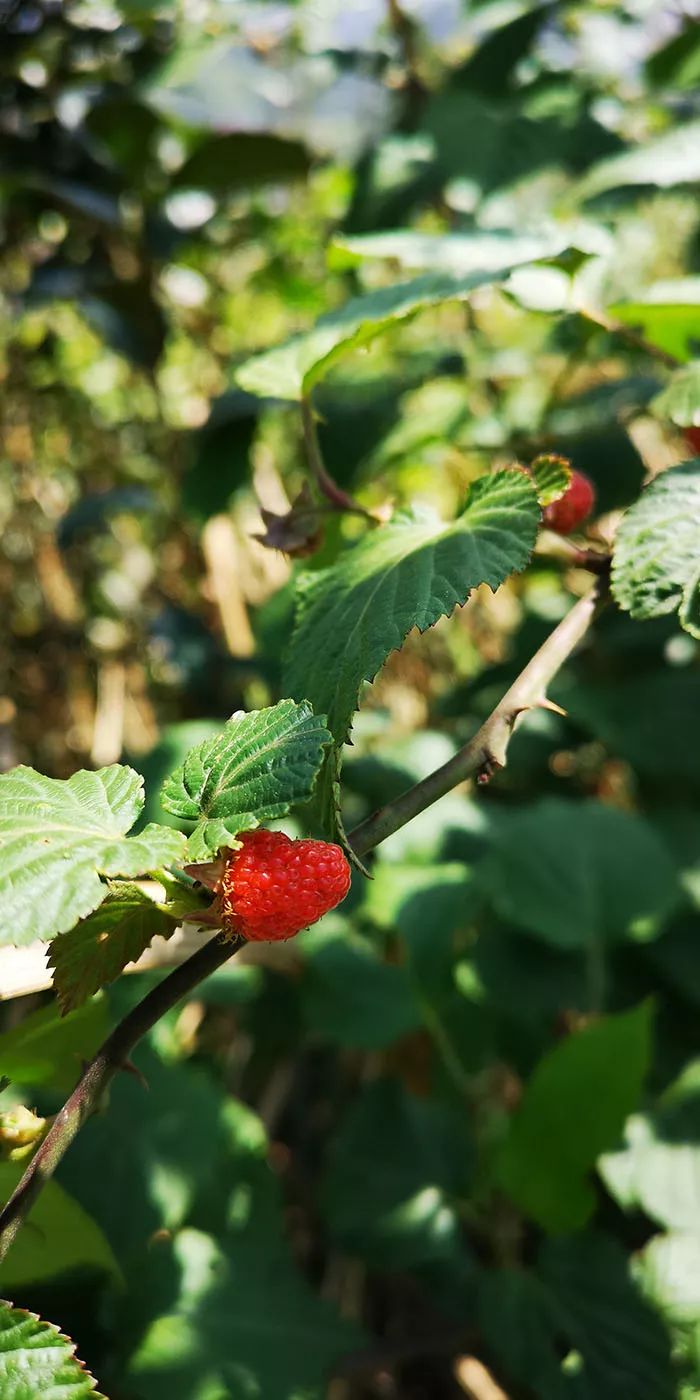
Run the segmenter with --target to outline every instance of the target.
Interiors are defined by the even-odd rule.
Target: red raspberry
[[[696,455],[700,455],[700,426],[695,427],[691,426],[684,429],[684,436],[687,443]]]
[[[351,875],[350,867],[340,847],[334,844],[313,840],[293,840],[282,833],[261,828],[241,835],[241,848],[229,853],[218,888],[217,910],[224,930],[253,941],[276,941],[288,939],[317,920],[340,903],[348,893]]]
[[[543,523],[550,529],[567,536],[586,520],[595,506],[596,495],[593,483],[584,473],[574,470],[568,488],[561,498],[547,506],[543,513]]]

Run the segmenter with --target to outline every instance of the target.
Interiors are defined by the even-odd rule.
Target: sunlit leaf
[[[192,749],[182,765],[166,781],[161,792],[164,807],[183,820],[199,822],[188,842],[188,854],[192,860],[202,859],[233,841],[238,833],[285,815],[293,805],[309,799],[330,737],[323,720],[300,695],[301,704],[287,699],[267,709],[234,715],[219,734]]]
[[[624,516],[616,537],[613,565],[612,586],[616,601],[636,618],[648,618],[663,615],[680,608],[679,619],[688,632],[700,638],[700,469],[700,457],[659,474]]]
[[[587,199],[606,191],[630,185],[650,185],[665,189],[697,181],[700,177],[700,121],[696,120],[677,127],[635,148],[631,148],[594,165],[581,180],[576,191],[580,198]]]
[[[673,374],[666,388],[654,398],[651,405],[657,416],[668,419],[679,427],[700,427],[700,360],[696,359]]]
[[[136,772],[119,764],[96,771],[79,771],[66,781],[48,778],[23,765],[0,776],[0,895],[4,907],[0,943],[19,945],[66,931],[99,905],[109,891],[101,876],[138,876],[177,860],[182,854],[185,839],[175,830],[151,824],[135,837],[126,836],[143,806],[143,781]]]
[[[507,259],[502,266],[460,277],[447,274],[428,274],[406,283],[383,288],[355,298],[321,318],[311,330],[295,337],[283,345],[253,357],[237,369],[235,378],[242,388],[253,394],[300,401],[344,354],[367,343],[382,331],[424,309],[450,301],[465,301],[477,288],[505,279],[514,267]]]
[[[75,1355],[75,1344],[52,1324],[23,1309],[13,1307],[11,1303],[0,1302],[0,1364],[3,1380],[3,1400],[82,1400],[85,1396],[97,1400],[106,1400],[97,1391],[95,1382]]]

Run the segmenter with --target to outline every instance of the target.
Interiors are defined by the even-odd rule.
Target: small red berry
[[[261,828],[240,835],[241,847],[229,853],[217,890],[216,908],[224,930],[252,941],[276,941],[288,939],[320,918],[344,899],[350,886],[351,870],[344,854],[338,845],[315,840],[293,840],[282,833]]]
[[[594,509],[596,498],[595,489],[592,482],[584,473],[574,470],[568,488],[561,498],[547,506],[543,513],[543,523],[550,529],[564,535],[570,534],[588,518]]]
[[[691,426],[684,429],[684,436],[687,443],[696,455],[700,455],[700,426]]]

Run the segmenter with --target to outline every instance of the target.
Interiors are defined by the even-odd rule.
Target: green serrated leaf
[[[694,636],[700,635],[700,599],[698,589],[698,562],[700,558],[700,458],[665,471],[655,478],[625,515],[617,532],[612,571],[612,590],[616,601],[634,617],[641,619],[664,615],[679,609],[679,621]]]
[[[96,1383],[76,1356],[74,1343],[54,1325],[23,1309],[13,1307],[12,1303],[0,1301],[0,1368],[3,1400],[81,1400],[89,1395],[94,1400],[107,1400],[96,1390]]]
[[[63,1014],[71,1011],[119,975],[128,962],[136,961],[157,934],[167,938],[177,926],[178,918],[159,905],[137,885],[125,884],[113,888],[98,909],[68,932],[58,935],[51,945],[49,963],[54,972],[54,986]]]
[[[525,1089],[523,1100],[511,1121],[509,1133],[498,1159],[497,1171],[500,1184],[528,1216],[552,1233],[581,1228],[595,1209],[595,1194],[587,1178],[599,1155],[617,1140],[627,1116],[637,1107],[651,1052],[651,1005],[646,1002],[633,1011],[604,1018],[575,1033],[549,1051],[537,1065]]]
[[[591,800],[586,802],[551,798],[527,806],[500,821],[496,841],[482,869],[495,909],[504,920],[565,951],[632,938],[653,938],[680,898],[675,868],[663,842],[641,817]]]
[[[530,469],[531,476],[535,483],[539,504],[543,508],[561,498],[565,493],[571,481],[572,470],[570,461],[563,457],[551,454],[544,454],[535,458],[532,463]]]
[[[700,569],[696,574],[690,578],[685,585],[679,611],[679,620],[683,628],[699,641],[700,639]]]
[[[94,772],[82,770],[66,781],[48,778],[23,765],[0,776],[0,897],[4,906],[0,944],[21,945],[67,931],[102,902],[109,891],[101,876],[139,876],[178,859],[182,854],[185,838],[176,830],[151,824],[135,837],[126,836],[143,806],[142,778],[129,767],[114,765]]]
[[[651,407],[657,416],[671,421],[679,427],[700,427],[700,360],[695,360],[676,371],[665,388],[651,400]]]
[[[285,815],[293,805],[309,800],[330,737],[322,717],[314,713],[308,701],[283,700],[274,707],[233,716],[220,734],[196,747],[165,783],[161,794],[164,807],[182,819],[200,822],[188,840],[187,851],[192,860],[204,859],[235,839],[236,834]]]
[[[406,283],[383,288],[353,299],[320,319],[310,331],[296,336],[285,344],[249,359],[235,372],[238,385],[252,394],[298,401],[308,394],[344,354],[367,343],[386,328],[411,316],[420,310],[452,300],[465,301],[479,287],[505,279],[522,260],[511,263],[505,253],[504,264],[497,270],[478,271],[462,278],[447,274],[427,274]]]
[[[465,511],[449,525],[428,514],[405,513],[346,551],[332,567],[303,576],[299,579],[297,617],[287,669],[287,685],[292,695],[309,697],[314,707],[328,714],[328,724],[337,746],[346,740],[363,680],[372,681],[392,651],[400,647],[412,627],[424,631],[465,601],[473,589],[485,582],[494,590],[513,572],[525,567],[534,543],[540,517],[534,486],[522,471],[502,471],[478,480],[472,487]]]

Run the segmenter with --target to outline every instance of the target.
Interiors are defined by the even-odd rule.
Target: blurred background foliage
[[[596,482],[601,513],[591,537],[603,545],[647,476],[690,454],[681,416],[656,412],[654,398],[700,347],[700,32],[696,0],[521,4],[516,0],[180,0],[0,0],[0,764],[30,763],[53,777],[126,758],[148,777],[152,820],[160,778],[233,711],[277,700],[297,563],[261,542],[261,508],[283,515],[307,474],[297,407],[251,398],[235,385],[235,366],[357,293],[427,270],[479,265],[544,234],[574,248],[460,304],[430,310],[346,358],[317,394],[320,444],[332,475],[367,507],[425,501],[449,517],[482,471],[547,449],[566,454]],[[453,793],[382,846],[369,884],[296,945],[247,953],[156,1029],[136,1061],[151,1091],[124,1074],[106,1112],[85,1129],[0,1279],[5,1294],[62,1324],[112,1400],[419,1400],[700,1396],[700,1129],[697,1046],[700,855],[697,644],[669,618],[641,624],[612,611],[552,690],[567,715],[541,712],[515,737],[507,770],[479,800]],[[393,656],[365,698],[344,772],[348,826],[446,759],[473,730],[589,578],[544,557],[493,597],[487,591]],[[79,1058],[149,982],[144,973],[59,1025],[53,1010],[8,1002],[0,1069],[28,1085],[24,1100],[50,1112]],[[361,525],[332,515],[306,567],[325,565]],[[517,853],[535,843],[561,858],[561,882],[541,888]],[[556,1059],[571,1032],[600,1010],[616,1013],[580,1046],[581,1064]],[[526,1082],[535,1124],[493,1165]],[[544,1201],[529,1190],[541,1167]]]

